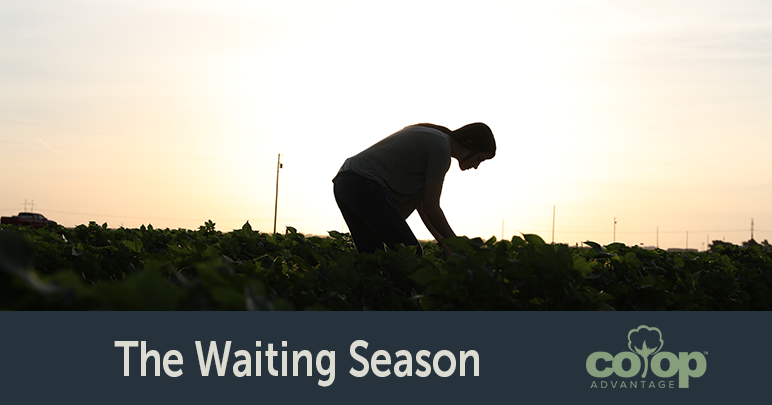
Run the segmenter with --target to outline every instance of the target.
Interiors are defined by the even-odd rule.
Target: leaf
[[[587,277],[593,278],[597,278],[598,275],[589,276],[592,272],[592,268],[583,257],[577,255],[573,257],[573,261],[574,269],[578,271],[583,275]]]
[[[413,280],[419,285],[425,285],[433,281],[441,280],[442,278],[440,272],[437,268],[430,266],[424,266],[414,273],[408,276],[409,278]]]
[[[19,235],[8,231],[0,231],[0,270],[5,269],[25,269],[29,267],[33,254],[33,245],[29,242]]]
[[[603,258],[609,258],[614,256],[615,255],[605,252],[599,244],[595,242],[589,241],[582,242],[591,247],[593,251]]]
[[[466,237],[457,237],[445,238],[442,242],[447,245],[449,249],[455,253],[460,252],[470,252],[474,251],[471,241]]]
[[[440,306],[441,302],[440,302],[436,299],[430,296],[426,296],[422,298],[421,297],[420,301],[422,309],[429,311],[437,310]]]
[[[639,269],[644,266],[643,265],[642,263],[634,252],[629,252],[624,255],[624,262],[635,269]]]
[[[523,236],[526,241],[531,244],[537,246],[541,246],[546,244],[542,238],[538,235],[534,234],[524,234]]]
[[[121,241],[131,252],[136,253],[141,253],[143,247],[143,243],[142,242],[139,238],[135,237],[134,238],[133,240],[123,240]]]

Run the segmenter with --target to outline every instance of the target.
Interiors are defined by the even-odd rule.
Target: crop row
[[[27,227],[3,226],[0,230],[0,309],[23,310],[475,310],[769,310],[772,305],[772,257],[758,247],[723,246],[713,253],[676,253],[615,244],[604,247],[588,241],[589,249],[579,249],[560,244],[546,244],[538,235],[525,235],[505,241],[457,238],[445,241],[454,253],[447,259],[436,243],[424,244],[424,257],[416,258],[412,248],[366,254],[356,254],[349,235],[331,231],[329,237],[307,237],[290,227],[284,235],[256,232],[247,223],[239,230],[220,232],[210,220],[196,230],[155,229],[151,226],[134,229],[112,229],[92,223],[69,229],[59,226],[36,230]]]

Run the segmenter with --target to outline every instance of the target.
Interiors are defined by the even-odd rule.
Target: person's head
[[[490,128],[485,123],[472,123],[452,131],[445,127],[427,123],[413,125],[416,126],[422,126],[435,129],[445,133],[464,147],[473,152],[482,152],[488,155],[487,159],[494,158],[496,150],[496,145],[494,137]]]
[[[449,136],[467,149],[475,153],[479,152],[483,153],[486,159],[490,159],[495,156],[496,148],[495,140],[491,130],[485,123],[473,123],[464,126],[451,132]]]
[[[426,123],[414,125],[417,126],[422,126],[438,130],[446,134],[461,146],[463,151],[457,157],[461,170],[466,170],[472,168],[477,168],[482,161],[493,158],[496,151],[496,145],[494,137],[490,128],[485,123],[472,123],[452,131],[445,127]]]

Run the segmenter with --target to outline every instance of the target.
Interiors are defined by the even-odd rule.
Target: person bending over
[[[442,241],[447,238],[455,236],[440,206],[440,196],[445,175],[451,165],[451,158],[455,158],[461,170],[477,169],[481,162],[495,157],[496,145],[491,129],[484,123],[472,123],[452,131],[444,127],[431,124],[420,124],[409,126],[383,139],[370,147],[346,160],[333,180],[335,198],[352,236],[357,251],[361,253],[372,253],[387,246],[393,251],[400,242],[407,246],[416,246],[416,255],[424,254],[420,244],[405,220],[416,209],[424,224],[449,256],[451,251]]]

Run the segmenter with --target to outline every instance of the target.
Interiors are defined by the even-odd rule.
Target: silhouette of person
[[[476,169],[482,162],[495,156],[496,144],[491,129],[484,123],[473,123],[452,131],[445,127],[425,123],[406,127],[346,160],[333,180],[335,198],[350,232],[358,252],[374,253],[376,249],[384,249],[384,244],[393,251],[400,242],[406,246],[416,246],[418,256],[423,254],[421,246],[405,220],[413,211],[417,210],[424,224],[448,255],[452,253],[441,240],[455,236],[440,206],[440,196],[445,175],[451,164],[451,158],[455,158],[461,170]]]

